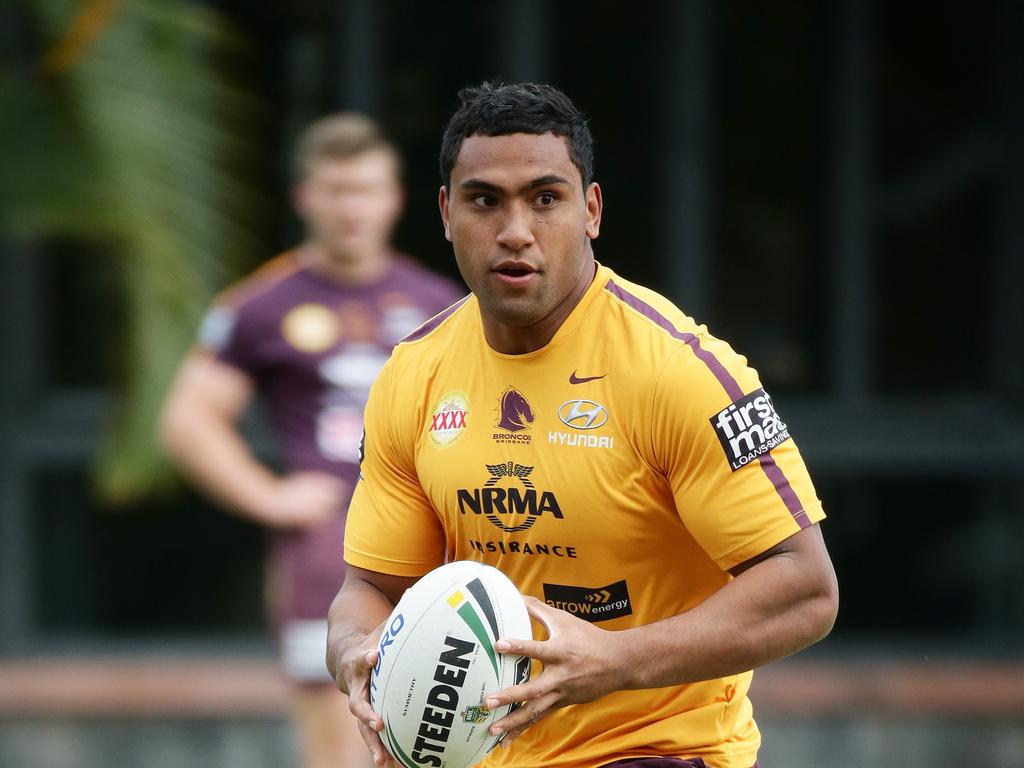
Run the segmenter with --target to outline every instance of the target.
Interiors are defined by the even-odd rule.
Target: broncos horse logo
[[[529,404],[524,396],[514,388],[510,388],[501,395],[499,403],[500,418],[497,427],[510,432],[518,432],[528,428],[528,423],[534,422],[534,414]]]

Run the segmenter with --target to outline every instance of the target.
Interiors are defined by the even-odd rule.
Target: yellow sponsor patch
[[[302,352],[315,353],[325,351],[336,343],[340,335],[341,325],[337,315],[325,306],[314,303],[306,303],[297,306],[288,312],[282,321],[281,330],[282,336],[295,348]]]

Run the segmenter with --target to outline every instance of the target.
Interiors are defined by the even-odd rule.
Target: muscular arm
[[[653,688],[722,677],[743,672],[793,653],[827,636],[834,622],[838,603],[838,590],[834,572],[817,524],[797,533],[760,556],[731,570],[735,578],[694,609],[652,624],[615,632],[604,630],[531,598],[526,599],[531,615],[548,627],[549,639],[542,641],[503,639],[495,645],[500,652],[524,653],[543,662],[545,670],[535,679],[487,698],[491,708],[519,700],[527,704],[492,727],[493,734],[507,731],[510,739],[557,707],[590,701],[617,690]]]
[[[360,731],[373,757],[375,765],[384,765],[390,760],[378,734],[383,725],[369,703],[369,675],[377,659],[377,646],[383,624],[406,589],[416,582],[416,578],[392,576],[347,565],[345,580],[329,611],[328,618],[327,666],[339,689],[349,695],[350,710],[359,720]]]
[[[759,557],[731,570],[735,578],[698,606],[685,613],[645,626],[616,633],[616,641],[624,654],[625,688],[650,688],[722,677],[759,667],[793,653],[825,637],[833,626],[839,602],[836,578],[818,525],[813,525],[792,536]]]
[[[204,352],[193,352],[183,362],[164,404],[158,432],[164,449],[194,484],[227,508],[264,524],[285,526],[314,524],[337,512],[343,490],[339,480],[322,474],[305,473],[286,479],[279,478],[254,457],[237,429],[237,419],[252,397],[253,384],[247,375]]]
[[[337,680],[342,691],[348,693],[345,681],[339,678],[341,659],[352,646],[360,644],[369,635],[377,630],[389,615],[406,589],[416,582],[416,578],[393,576],[346,565],[346,574],[344,582],[329,610],[328,650],[327,665],[332,675]]]

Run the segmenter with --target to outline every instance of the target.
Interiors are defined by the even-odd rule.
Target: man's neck
[[[392,264],[392,256],[386,248],[372,255],[362,255],[333,253],[315,242],[306,242],[300,249],[300,258],[303,264],[316,274],[330,281],[345,285],[364,285],[374,283],[386,274]]]
[[[597,263],[591,258],[586,263],[574,288],[544,318],[528,326],[515,326],[504,324],[486,314],[480,306],[484,335],[489,346],[497,352],[512,355],[527,354],[542,348],[548,344],[582,299],[595,278]]]

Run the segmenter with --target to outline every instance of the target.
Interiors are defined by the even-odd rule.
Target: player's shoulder
[[[669,366],[678,373],[698,375],[703,380],[708,373],[716,381],[728,372],[745,368],[747,362],[744,357],[736,353],[728,343],[712,334],[705,325],[688,315],[669,299],[656,291],[625,279],[607,269],[608,275],[603,288],[606,315],[614,326],[607,331],[623,335],[622,344],[640,358],[636,370],[649,370],[656,377]]]
[[[287,251],[272,258],[244,277],[228,286],[214,298],[214,306],[238,312],[244,307],[253,305],[270,299],[274,292],[280,290],[294,277],[304,269],[294,251]]]
[[[423,323],[396,344],[387,365],[400,380],[412,381],[410,374],[420,375],[427,374],[449,358],[452,349],[466,349],[471,340],[476,300],[472,293],[462,297]]]
[[[651,362],[676,354],[681,346],[707,334],[707,329],[685,313],[670,300],[656,291],[621,277],[609,269],[604,268],[602,297],[604,304],[602,319],[606,333],[624,337],[620,341],[638,353],[651,357]]]
[[[424,393],[424,382],[431,380],[442,367],[452,362],[453,350],[466,349],[468,334],[470,312],[475,311],[475,298],[470,294],[463,297],[425,322],[397,343],[377,379],[374,388],[388,390],[388,402],[414,407]],[[399,410],[398,406],[388,408],[392,416]]]
[[[285,252],[269,260],[252,272],[221,291],[215,298],[203,318],[199,328],[198,339],[200,345],[212,350],[221,350],[242,333],[241,328],[249,328],[255,332],[263,330],[270,323],[275,322],[279,309],[273,299],[273,293],[302,270],[300,265],[292,252]]]
[[[656,335],[663,334],[676,338],[701,331],[703,327],[687,315],[670,300],[661,294],[647,287],[623,278],[610,269],[603,267],[604,293],[607,301],[622,311],[622,315],[636,331],[652,333]]]
[[[394,354],[410,357],[429,357],[437,354],[454,342],[459,340],[470,328],[476,300],[474,295],[470,293],[460,298],[422,324],[397,343]]]

